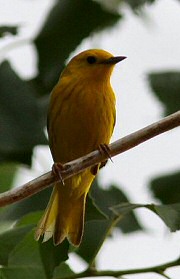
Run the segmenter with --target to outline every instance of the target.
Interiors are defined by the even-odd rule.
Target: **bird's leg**
[[[66,168],[62,163],[58,162],[59,163],[54,163],[52,167],[52,172],[55,176],[59,176],[58,177],[61,182],[63,186],[65,185],[64,180],[62,176],[61,172],[65,170]]]
[[[98,148],[101,154],[104,154],[108,156],[108,157],[111,161],[112,162],[113,162],[111,157],[110,150],[109,146],[106,144],[100,144]],[[101,163],[102,166],[101,167],[105,166],[108,160],[105,161]]]
[[[104,154],[108,156],[108,157],[111,161],[112,162],[113,162],[110,154],[110,150],[107,144],[100,144],[98,147],[99,150],[101,154]],[[99,169],[103,167],[107,164],[108,160],[104,160],[106,161],[101,162],[100,166],[99,164],[94,166],[94,167],[91,168],[91,173],[94,175],[96,175]]]

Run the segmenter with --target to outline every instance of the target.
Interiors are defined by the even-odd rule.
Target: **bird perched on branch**
[[[87,154],[92,151],[98,149],[106,151],[107,144],[109,144],[115,124],[115,96],[110,83],[110,77],[115,64],[127,58],[123,56],[115,57],[111,54],[103,50],[96,49],[92,49],[83,52],[74,57],[65,68],[61,75],[57,84],[52,91],[49,108],[48,119],[48,131],[50,147],[53,159],[55,163],[53,169],[55,172],[63,168],[63,164]],[[55,183],[52,195],[44,214],[38,225],[35,235],[36,241],[43,235],[43,241],[46,241],[53,236],[55,245],[60,244],[66,237],[72,245],[79,246],[81,242],[83,233],[86,197],[97,172],[101,165],[97,166],[91,167],[76,175],[66,180],[63,185],[62,181]]]

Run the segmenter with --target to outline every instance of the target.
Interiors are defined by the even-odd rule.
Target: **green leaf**
[[[39,144],[43,144],[47,143],[43,130],[44,128],[41,117],[37,100],[36,100],[34,91],[28,84],[28,83],[20,79],[12,69],[8,62],[3,62],[0,66],[0,125],[1,129],[0,146],[0,162],[7,161],[14,161],[22,163],[30,164],[33,147]]]
[[[8,163],[10,164],[1,164],[0,167],[0,193],[4,192],[10,189],[12,185],[14,178],[15,175],[18,168],[18,166],[17,165],[13,163]]]
[[[73,275],[75,274],[66,263],[61,263],[56,269],[55,267],[54,276],[53,274],[53,279],[61,279],[61,278],[63,279],[64,277],[68,278],[68,277]]]
[[[18,31],[18,26],[0,26],[0,38],[1,38],[7,35],[8,34],[9,36],[9,34],[13,35],[17,35]]]
[[[107,218],[107,217],[96,205],[93,199],[93,198],[88,195],[86,203],[86,208],[85,221],[98,220],[102,220]]]
[[[1,246],[0,253],[0,265],[7,265],[8,263],[8,258],[10,253],[14,248],[22,239],[25,234],[33,227],[31,226],[25,226],[27,227],[15,228],[11,229],[1,234],[0,235],[0,248]]]
[[[40,219],[43,213],[42,211],[38,211],[36,212],[32,212],[28,214],[27,214],[20,219],[16,224],[16,227],[23,227],[29,225],[36,225]]]
[[[142,7],[143,5],[148,3],[149,4],[153,3],[156,1],[154,0],[124,0],[124,2],[130,6],[133,10],[136,10]]]
[[[0,164],[0,193],[2,193],[9,190],[12,186],[13,181],[16,173],[18,169],[18,165],[14,163],[7,163],[5,164]],[[13,222],[9,222],[9,220],[6,222],[1,222],[1,219],[0,221],[0,232],[2,232],[6,227],[6,225],[8,229],[8,226]],[[3,216],[5,212],[8,207],[1,207],[0,210],[0,216]]]
[[[14,248],[11,252],[9,256],[8,267],[10,268],[15,266],[21,268],[23,273],[25,266],[27,270],[32,270],[32,273],[37,275],[33,278],[52,278],[53,273],[55,268],[63,261],[64,261],[69,257],[67,256],[69,245],[67,241],[63,242],[61,245],[54,247],[52,240],[45,243],[37,242],[34,239],[34,230],[31,230]],[[24,273],[24,278],[30,278],[26,277],[26,273]]]
[[[113,220],[106,220],[102,221],[90,221],[85,223],[85,226],[83,238],[82,242],[78,250],[74,251],[90,265],[92,265],[95,258],[104,241],[108,235],[109,233],[109,229],[111,228]]]
[[[36,266],[12,266],[8,267],[2,267],[0,270],[0,278],[3,279],[36,279],[34,278],[43,279],[47,279],[47,278],[40,267]]]
[[[26,234],[24,238],[19,242],[11,252],[9,256],[8,266],[26,266],[27,268],[30,267],[39,267],[42,269],[42,273],[43,271],[41,258],[39,250],[39,243],[34,240],[34,230],[32,230],[27,234]]]
[[[60,263],[67,260],[68,259],[68,255],[69,245],[68,241],[63,241],[63,243],[57,246],[54,246],[52,237],[50,240],[44,243],[39,242],[39,249],[42,261],[47,278],[52,278],[53,274],[55,268],[60,265]]]
[[[165,115],[167,115],[175,112],[179,110],[180,98],[180,93],[179,95],[180,89],[180,72],[166,72],[162,73],[152,73],[148,75],[149,81],[152,88],[152,89],[160,101],[163,103],[165,111]]]
[[[146,205],[140,204],[123,203],[122,203],[119,204],[111,207],[110,209],[113,213],[114,214],[120,218],[120,219],[124,217],[126,215],[131,211],[134,209],[144,207],[146,207]]]
[[[174,232],[177,230],[180,230],[180,203],[166,205],[146,204],[138,204],[122,203],[111,208],[111,209],[116,216],[119,216],[120,219],[125,217],[129,212],[130,211],[137,208],[142,208],[142,207],[146,208],[150,210],[154,213],[157,214],[171,231]]]
[[[180,230],[180,203],[176,204],[162,205],[154,205],[154,209],[155,211],[158,215],[164,222],[169,228],[172,232],[174,232],[178,230]]]
[[[162,203],[167,204],[177,203],[180,202],[180,186],[179,188],[180,182],[180,172],[177,172],[175,173],[158,177],[154,179],[150,182],[150,187],[154,194],[156,198],[158,198]]]
[[[42,30],[36,39],[35,44],[37,48],[39,59],[39,81],[44,81],[44,86],[50,91],[58,79],[60,73],[64,65],[65,60],[69,57],[69,55],[80,43],[83,39],[87,37],[93,32],[112,25],[118,21],[120,17],[119,14],[110,12],[102,8],[102,6],[96,2],[91,0],[77,0],[75,1],[67,0],[56,1],[55,5],[52,9],[44,25]]]
[[[120,203],[121,202],[128,202],[128,198],[126,196],[117,186],[113,185],[112,185],[105,190],[99,187],[98,180],[94,180],[96,181],[92,185],[90,193],[93,198],[96,205],[101,211],[111,219],[113,219],[114,215],[110,209],[113,206]],[[115,225],[120,228],[124,233],[127,233],[139,230],[143,229],[142,228],[138,222],[134,214],[135,213],[130,212],[128,216],[119,223]]]

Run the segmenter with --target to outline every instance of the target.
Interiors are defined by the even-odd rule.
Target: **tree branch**
[[[167,278],[169,278],[168,276],[164,274],[164,271],[169,268],[173,267],[178,266],[180,265],[180,258],[177,259],[173,261],[169,262],[168,262],[164,264],[150,267],[145,268],[131,269],[115,271],[107,270],[97,271],[99,270],[88,269],[82,272],[73,274],[68,276],[69,277],[62,277],[62,279],[72,279],[88,277],[108,277],[106,276],[117,278],[124,275],[138,274],[149,273],[156,273],[161,275]]]
[[[152,124],[129,135],[124,137],[109,145],[109,153],[112,157],[124,152],[152,138],[176,127],[180,126],[180,111],[177,112],[166,117],[159,121]],[[22,186],[8,191],[4,193],[0,194],[0,207],[11,204],[31,196],[37,193],[50,186],[55,182],[58,181],[58,177],[54,176],[51,171],[27,183]],[[96,164],[108,159],[107,154],[102,154],[97,150],[64,165],[69,167],[62,171],[62,178],[66,179],[76,174],[81,172],[85,169]]]

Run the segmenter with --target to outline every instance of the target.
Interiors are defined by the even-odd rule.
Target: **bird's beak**
[[[100,62],[102,64],[115,64],[127,58],[126,56],[118,56],[114,57],[111,57],[107,59]]]

